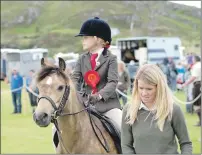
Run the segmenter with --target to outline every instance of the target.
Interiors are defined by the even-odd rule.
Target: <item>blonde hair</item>
[[[170,121],[172,119],[173,103],[173,97],[172,93],[167,84],[166,78],[165,76],[159,67],[153,64],[146,64],[139,68],[139,69],[135,77],[133,90],[132,95],[132,100],[128,107],[126,116],[128,124],[132,125],[135,121],[137,119],[137,115],[140,105],[141,102],[138,90],[138,80],[141,80],[147,83],[152,85],[156,85],[156,89],[157,88],[155,101],[156,107],[155,120],[157,120],[157,125],[161,132],[162,131],[163,131],[164,124],[167,117]]]
[[[105,41],[101,38],[97,37],[98,39],[98,43],[102,45],[102,47],[107,47],[105,46],[109,44],[110,43]]]

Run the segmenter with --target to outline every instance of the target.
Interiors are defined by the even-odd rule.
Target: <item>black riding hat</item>
[[[94,19],[89,19],[83,23],[83,24],[80,30],[80,33],[74,37],[81,36],[96,36],[103,39],[103,40],[107,42],[108,41],[110,45],[112,39],[111,38],[111,30],[109,26],[106,22],[102,20],[97,17],[92,18]]]

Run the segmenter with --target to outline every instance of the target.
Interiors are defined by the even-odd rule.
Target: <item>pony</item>
[[[66,67],[65,61],[61,58],[59,58],[59,66],[54,66],[46,65],[43,57],[41,60],[41,68],[37,75],[36,81],[36,85],[39,91],[38,104],[33,115],[33,118],[36,124],[41,127],[47,127],[50,123],[54,123],[53,129],[55,127],[56,132],[53,131],[54,137],[52,139],[56,141],[55,145],[57,154],[105,154],[103,153],[117,154],[118,152],[114,142],[112,138],[98,118],[94,116],[90,116],[88,109],[91,106],[86,106],[83,104],[79,94],[76,90],[75,86],[70,77],[65,71]]]

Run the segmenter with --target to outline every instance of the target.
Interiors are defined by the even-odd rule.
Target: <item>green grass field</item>
[[[25,90],[23,90],[22,97],[22,106],[23,104],[22,111],[23,113],[20,115],[15,115],[11,114],[13,111],[13,106],[11,100],[11,94],[9,91],[9,87],[10,86],[1,81],[1,153],[4,154],[13,154],[11,153],[20,154],[51,154],[55,153],[52,142],[52,128],[51,130],[52,125],[46,128],[41,128],[36,125],[32,118],[32,111],[30,106],[29,101],[28,95]],[[201,151],[201,128],[193,126],[198,120],[196,114],[191,115],[185,113],[185,116],[190,136],[193,143],[193,154],[199,154]],[[177,95],[178,99],[184,100],[185,98],[184,94],[180,91]],[[185,110],[185,105],[181,105],[184,112]]]

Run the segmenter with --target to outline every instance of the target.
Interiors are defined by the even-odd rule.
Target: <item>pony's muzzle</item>
[[[38,113],[34,112],[33,114],[33,118],[36,124],[40,126],[41,127],[46,127],[50,124],[51,120],[51,116],[50,116],[46,113]]]

